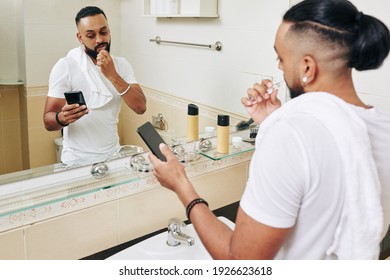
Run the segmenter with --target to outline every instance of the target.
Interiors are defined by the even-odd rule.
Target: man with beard
[[[49,89],[44,112],[44,122],[47,130],[52,131],[63,129],[63,148],[61,161],[67,165],[76,164],[93,163],[105,160],[116,153],[120,148],[117,126],[121,103],[122,99],[136,114],[143,114],[146,110],[146,100],[142,90],[135,78],[133,69],[125,58],[112,56],[110,52],[111,38],[110,30],[105,13],[98,7],[88,6],[79,11],[75,19],[78,30],[77,38],[82,45],[69,51],[66,57],[60,59],[53,68],[49,80]],[[70,91],[79,91],[83,93],[87,105],[67,104],[64,93]]]
[[[154,167],[154,174],[162,185],[174,191],[186,208],[186,213],[211,256],[219,259],[377,259],[379,255],[379,245],[390,224],[390,117],[388,112],[363,103],[356,93],[352,79],[352,67],[360,71],[379,68],[388,55],[390,46],[389,30],[381,21],[358,11],[356,7],[346,0],[305,0],[290,8],[285,14],[277,32],[274,45],[279,61],[279,67],[290,90],[292,99],[282,106],[277,97],[277,90],[266,92],[274,86],[269,79],[253,86],[241,101],[254,121],[261,125],[256,140],[256,149],[251,162],[248,181],[237,214],[235,229],[231,230],[216,218],[209,209],[206,200],[200,198],[187,176],[183,167],[167,147],[161,143],[160,148],[168,162],[159,161],[152,153],[148,156]]]

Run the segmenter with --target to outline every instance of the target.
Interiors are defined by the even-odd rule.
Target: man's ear
[[[82,40],[81,35],[78,31],[76,35],[76,36],[78,40],[81,44],[83,44]]]
[[[307,55],[303,57],[303,58],[300,69],[300,77],[302,86],[306,86],[308,84],[312,82],[316,79],[317,71],[317,65],[316,61],[312,56],[308,55]]]

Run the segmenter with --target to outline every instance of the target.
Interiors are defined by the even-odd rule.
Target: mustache
[[[105,46],[105,50],[109,52],[110,52],[110,42],[103,42],[101,43],[100,43],[92,49],[88,48],[85,44],[84,47],[85,52],[91,57],[91,58],[96,59],[98,54],[98,51],[97,51],[100,47]]]
[[[99,43],[96,47],[95,45],[94,51],[95,50],[96,53],[98,49],[103,46],[106,48],[104,49],[108,49],[109,44],[106,42],[101,42],[103,43]]]

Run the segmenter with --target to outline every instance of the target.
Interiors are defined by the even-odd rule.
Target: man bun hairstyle
[[[105,18],[107,19],[107,18],[103,10],[95,6],[89,6],[82,8],[77,14],[75,18],[75,22],[77,26],[78,24],[82,18],[90,16],[92,16],[100,14],[104,15]]]
[[[359,71],[375,69],[379,68],[388,55],[390,50],[390,34],[389,30],[383,22],[376,18],[362,13],[350,2],[346,0],[305,0],[290,8],[285,14],[283,18],[284,21],[294,23],[290,30],[294,32],[304,32],[309,30],[318,34],[323,40],[333,43],[346,50],[345,57],[348,67],[353,68]]]

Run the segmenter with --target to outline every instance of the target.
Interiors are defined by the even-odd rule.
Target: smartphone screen
[[[157,131],[150,122],[147,122],[141,126],[136,129],[138,133],[154,155],[162,161],[167,161],[165,157],[161,152],[159,148],[159,144],[162,143],[166,144],[165,143],[165,142]]]
[[[86,105],[86,103],[82,92],[80,91],[69,91],[64,93],[66,100],[68,104],[73,104],[77,103],[81,105]]]

